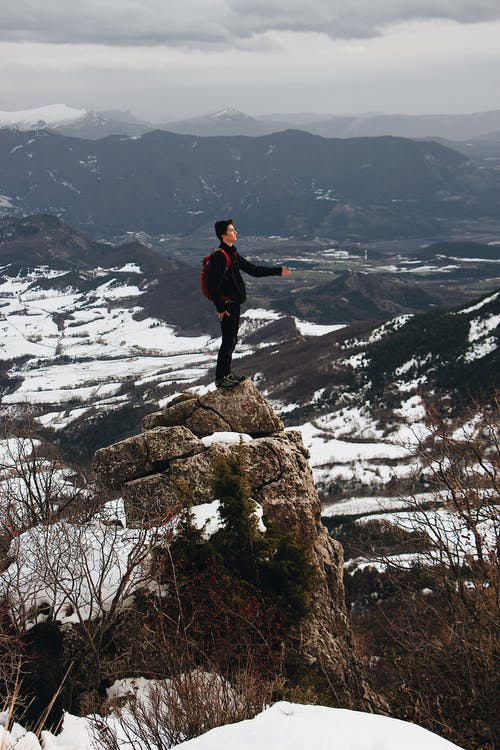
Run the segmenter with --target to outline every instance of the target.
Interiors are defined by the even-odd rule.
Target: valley
[[[385,243],[339,244],[319,237],[306,241],[281,237],[242,237],[241,252],[258,262],[289,265],[294,273],[285,283],[280,279],[248,280],[250,302],[245,306],[237,355],[238,366],[255,381],[289,427],[298,427],[311,454],[311,463],[330,528],[338,516],[363,517],[368,497],[370,509],[407,509],[408,501],[394,499],[394,493],[422,492],[416,448],[426,432],[424,399],[435,399],[441,361],[429,376],[430,359],[419,372],[411,342],[403,347],[409,354],[395,363],[378,390],[370,390],[366,368],[376,348],[425,312],[447,308],[468,309],[468,300],[486,299],[469,309],[487,315],[469,334],[470,342],[460,355],[466,368],[481,363],[485,387],[489,371],[493,380],[499,323],[500,245],[495,242],[426,244],[422,241]],[[200,296],[197,264],[210,242],[209,237],[169,238],[140,237],[150,250],[130,235],[107,245],[89,242],[59,222],[41,218],[9,224],[0,247],[4,264],[0,274],[1,406],[3,415],[14,419],[33,418],[46,439],[55,440],[71,458],[88,461],[96,449],[135,432],[143,415],[160,408],[185,389],[200,394],[214,388],[211,377],[218,347],[218,332],[210,304]],[[30,237],[37,236],[38,258],[45,258],[48,265],[23,266],[20,243],[30,225]],[[57,260],[54,247],[76,248]],[[443,342],[429,340],[427,346],[443,350]],[[474,311],[465,316],[474,322]]]

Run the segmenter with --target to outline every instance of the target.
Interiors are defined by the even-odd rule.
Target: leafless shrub
[[[41,523],[50,523],[62,517],[79,514],[90,509],[94,510],[92,486],[88,478],[80,468],[68,466],[64,461],[60,452],[54,445],[45,443],[34,437],[36,431],[33,423],[27,418],[22,424],[5,424],[1,438],[0,463],[0,533],[7,539],[18,534],[31,527]]]
[[[108,705],[114,711],[111,717],[94,716],[92,720],[94,747],[106,750],[120,750],[125,739],[130,748],[140,750],[165,750],[181,742],[204,733],[215,727],[253,717],[262,710],[266,702],[270,698],[269,685],[263,691],[263,685],[252,670],[236,674],[232,683],[216,673],[194,670],[187,673],[182,673],[172,678],[151,683],[140,695],[128,697],[121,706],[117,700]]]
[[[461,745],[492,750],[499,745],[500,730],[497,707],[500,691],[498,660],[500,649],[498,625],[500,618],[500,511],[498,503],[500,481],[499,400],[487,406],[478,405],[459,420],[449,421],[430,409],[428,416],[429,436],[418,445],[418,454],[434,495],[433,507],[414,498],[412,510],[405,514],[410,528],[425,533],[430,541],[429,548],[419,552],[412,568],[395,558],[385,559],[385,571],[377,572],[378,602],[355,610],[354,627],[367,652],[376,686],[388,700],[395,715],[417,722]]]

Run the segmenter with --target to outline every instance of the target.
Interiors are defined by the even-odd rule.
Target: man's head
[[[232,218],[225,220],[220,220],[216,222],[214,226],[216,235],[221,242],[222,240],[226,244],[231,246],[236,240],[237,233],[234,227]]]

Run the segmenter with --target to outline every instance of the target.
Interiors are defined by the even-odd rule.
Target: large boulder
[[[273,434],[284,429],[283,423],[259,392],[251,380],[246,380],[231,389],[218,389],[202,396],[187,398],[185,394],[165,409],[146,416],[143,422],[144,429],[149,430],[159,426],[184,425],[200,438],[221,431],[243,432],[255,437]]]
[[[167,467],[170,461],[177,458],[188,456],[204,450],[204,445],[190,430],[182,426],[156,428],[101,449],[94,454],[93,467],[97,477],[102,483],[114,488],[119,488],[126,482],[161,470]]]

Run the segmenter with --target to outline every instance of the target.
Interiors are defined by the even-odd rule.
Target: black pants
[[[217,381],[222,379],[231,372],[231,367],[232,355],[236,346],[240,317],[240,304],[231,302],[228,306],[229,316],[225,315],[220,322],[221,327],[222,339],[221,345],[218,354],[215,379]]]

